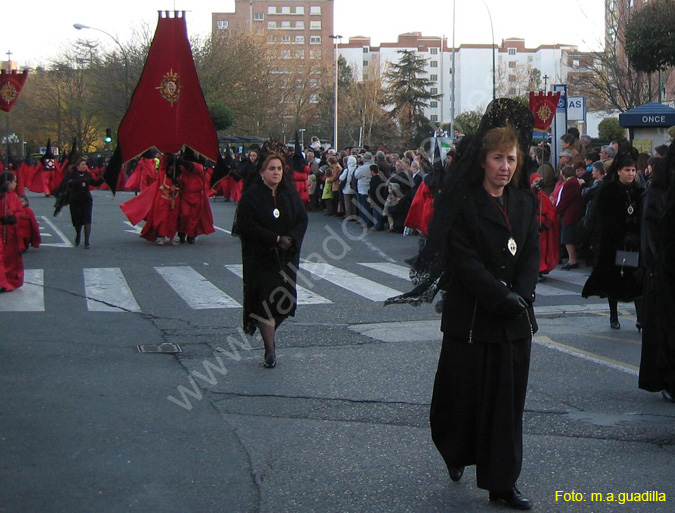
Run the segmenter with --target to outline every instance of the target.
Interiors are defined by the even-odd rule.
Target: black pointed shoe
[[[513,509],[528,510],[532,508],[532,502],[521,494],[515,486],[510,490],[504,491],[489,491],[489,499],[491,502],[504,501],[507,505]]]
[[[460,480],[463,475],[465,468],[464,466],[448,466],[448,469],[450,477],[453,482],[456,482],[461,481]]]
[[[273,353],[269,355],[265,354],[263,365],[267,368],[275,368],[276,366],[276,357],[274,353]]]
[[[618,318],[614,318],[610,317],[610,327],[613,329],[620,329],[620,324],[618,320]]]

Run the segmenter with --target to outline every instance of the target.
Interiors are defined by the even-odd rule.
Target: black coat
[[[494,202],[481,185],[469,190],[455,223],[449,232],[448,253],[451,277],[444,287],[446,291],[442,318],[443,343],[435,380],[430,415],[432,439],[448,466],[463,466],[475,464],[478,487],[490,490],[509,490],[515,485],[522,467],[522,422],[529,370],[531,339],[537,327],[532,308],[540,261],[536,197],[528,191],[506,187],[506,210],[512,231]],[[507,317],[500,312],[499,305],[511,289],[531,303],[528,311],[514,318]],[[507,250],[507,241],[512,234],[518,246],[515,257]]]
[[[274,317],[279,322],[289,316],[294,316],[297,302],[296,280],[301,247],[308,222],[306,211],[294,185],[283,183],[278,186],[276,199],[273,195],[272,190],[261,181],[250,186],[244,193],[237,207],[237,223],[242,246],[243,279],[244,291],[244,315],[243,320],[245,333],[253,334],[260,320]],[[277,236],[289,235],[293,242],[290,250],[284,251],[277,246]],[[274,216],[275,207],[279,213],[279,218]]]
[[[636,184],[625,185],[616,180],[602,185],[598,193],[595,214],[600,226],[600,239],[598,261],[584,287],[582,293],[583,298],[591,296],[607,297],[613,300],[627,302],[641,296],[641,282],[637,279],[640,273],[636,273],[636,268],[615,265],[617,250],[640,251],[642,188]],[[628,214],[628,209],[632,204],[632,214]]]

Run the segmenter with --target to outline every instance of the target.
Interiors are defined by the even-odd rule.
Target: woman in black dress
[[[530,509],[532,504],[516,487],[522,464],[522,424],[528,378],[532,338],[537,329],[533,310],[534,292],[538,277],[540,258],[537,201],[521,171],[531,138],[534,117],[525,106],[509,99],[496,99],[489,105],[478,132],[448,173],[448,180],[436,202],[426,245],[415,262],[415,270],[423,282],[410,293],[388,302],[407,302],[428,301],[438,288],[445,291],[441,325],[443,340],[434,386],[430,415],[432,439],[443,458],[453,481],[461,480],[465,466],[476,465],[477,486],[489,491],[489,501],[502,501],[514,509]]]
[[[598,193],[595,216],[600,224],[600,239],[598,260],[582,291],[582,297],[596,296],[608,298],[610,313],[610,328],[620,329],[617,302],[635,301],[638,329],[641,329],[641,307],[642,283],[636,260],[640,249],[642,198],[643,189],[636,180],[636,153],[624,150],[616,156],[605,181]],[[636,259],[634,263],[627,261],[617,263],[617,251],[632,252]]]
[[[100,186],[103,182],[103,178],[96,180],[87,169],[87,157],[78,157],[68,168],[68,173],[64,178],[57,191],[57,207],[69,204],[72,223],[76,232],[75,245],[79,247],[81,240],[81,232],[84,226],[85,249],[90,249],[90,241],[93,200],[90,190],[90,186]]]
[[[296,278],[301,247],[307,226],[307,214],[294,185],[284,173],[284,157],[272,152],[263,162],[259,176],[245,191],[238,205],[237,219],[242,247],[244,298],[243,326],[245,332],[252,335],[259,328],[265,345],[264,366],[270,369],[276,366],[275,331],[287,316],[294,316],[297,302]]]

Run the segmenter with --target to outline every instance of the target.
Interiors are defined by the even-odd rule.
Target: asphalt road
[[[475,471],[469,467],[460,483],[451,483],[430,438],[427,418],[435,368],[440,346],[439,317],[432,306],[381,306],[387,294],[409,290],[404,259],[416,254],[417,238],[385,233],[365,233],[350,224],[312,212],[302,256],[301,301],[297,316],[283,324],[278,333],[278,367],[272,371],[262,368],[262,342],[241,335],[240,245],[228,234],[235,205],[218,200],[211,203],[218,232],[189,245],[159,247],[140,239],[118,208],[131,195],[96,191],[91,249],[75,248],[68,213],[52,218],[52,198],[29,196],[42,227],[43,247],[26,252],[27,283],[22,290],[0,294],[0,387],[0,512],[402,512],[495,511],[506,508],[488,503],[486,493],[475,487]],[[640,343],[632,305],[620,304],[621,331],[610,330],[606,305],[600,299],[579,297],[588,269],[555,272],[538,289],[536,308],[540,329],[535,340],[525,416],[524,466],[518,486],[540,512],[674,511],[675,491],[671,476],[675,457],[675,405],[637,389]],[[137,345],[180,344],[181,354],[140,354]],[[635,502],[632,493],[665,501]]]

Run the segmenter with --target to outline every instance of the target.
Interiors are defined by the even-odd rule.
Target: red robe
[[[30,207],[22,207],[21,212],[17,214],[20,243],[20,247],[22,252],[26,251],[30,245],[35,248],[38,248],[41,242],[41,237],[37,220],[33,211]]]
[[[18,224],[8,225],[0,225],[0,287],[6,291],[10,291],[22,286],[24,279],[24,268],[21,247]],[[18,217],[23,207],[18,196],[14,191],[4,193],[0,193],[0,215],[4,216],[15,215],[18,222]]]
[[[157,181],[136,196],[119,206],[133,225],[137,224],[142,220],[146,221],[140,236],[146,240],[153,241],[162,236],[173,239],[178,230],[178,219],[180,203],[179,187],[167,177],[164,170],[160,170]]]
[[[558,217],[555,208],[551,202],[549,196],[542,191],[538,191],[537,195],[539,206],[538,215],[540,230],[540,273],[546,274],[555,269],[558,264],[559,258],[560,243]]]
[[[429,189],[423,180],[417,190],[411,204],[405,221],[403,226],[417,229],[426,237],[429,223],[433,214],[433,197]]]
[[[183,165],[180,177],[181,188],[180,199],[180,211],[178,232],[189,237],[196,237],[197,235],[214,233],[213,218],[212,213],[208,199],[208,182],[206,179],[206,174],[202,165],[198,163],[192,163],[192,171]]]
[[[293,171],[293,178],[297,189],[301,199],[304,205],[308,205],[309,201],[308,178],[309,170],[309,166],[305,166],[302,171]]]

